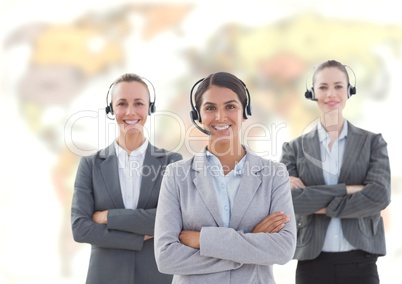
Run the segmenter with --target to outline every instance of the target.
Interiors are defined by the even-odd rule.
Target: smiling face
[[[135,81],[129,82],[121,82],[114,85],[112,95],[112,103],[116,122],[119,126],[120,137],[127,137],[127,135],[134,135],[143,134],[143,128],[146,122],[150,100],[150,99],[147,87],[142,83]]]
[[[239,133],[241,129],[242,122],[246,119],[243,118],[243,106],[237,94],[228,88],[215,86],[213,85],[202,95],[202,99],[200,107],[200,114],[203,126],[210,132],[210,141],[214,141],[216,143],[234,141],[235,143],[239,143]]]
[[[329,67],[321,70],[316,73],[314,79],[314,93],[317,100],[317,104],[324,115],[331,112],[336,111],[341,114],[346,104],[348,98],[347,94],[348,90],[348,81],[345,73],[336,67]]]

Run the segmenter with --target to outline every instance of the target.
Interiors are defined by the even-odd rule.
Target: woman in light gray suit
[[[333,59],[322,63],[315,69],[313,77],[313,87],[305,93],[306,98],[316,101],[322,115],[316,128],[292,141],[283,145],[283,155],[281,161],[286,165],[290,175],[290,181],[297,222],[298,234],[295,258],[299,260],[296,272],[296,284],[354,284],[358,283],[371,284],[380,283],[376,265],[377,257],[386,254],[383,220],[380,213],[390,202],[390,169],[386,143],[380,134],[375,134],[356,127],[346,120],[343,115],[343,110],[349,97],[357,92],[355,87],[350,84],[346,67]]]
[[[173,283],[236,284],[275,283],[272,268],[273,264],[284,264],[292,258],[295,249],[296,231],[288,174],[284,165],[257,156],[249,149],[241,144],[240,133],[243,121],[251,115],[250,98],[245,84],[231,73],[218,72],[198,81],[191,90],[192,118],[197,127],[209,136],[208,146],[194,157],[168,166],[162,184],[155,224],[155,255],[159,270],[163,273],[174,274]],[[193,105],[192,91],[199,82],[200,84],[195,94],[195,106]],[[203,128],[196,124],[195,120],[203,124]]]
[[[77,172],[72,207],[72,228],[74,239],[78,242],[91,243],[91,254],[86,283],[91,284],[109,284],[113,283],[122,284],[164,284],[171,283],[172,276],[160,273],[157,268],[154,256],[153,241],[155,216],[161,181],[164,170],[167,165],[182,158],[180,154],[170,152],[157,148],[150,144],[144,136],[143,128],[147,118],[155,109],[154,102],[150,102],[150,94],[148,86],[144,79],[134,74],[124,74],[110,86],[107,96],[107,101],[111,90],[111,103],[106,108],[106,112],[114,115],[119,128],[119,135],[115,142],[108,147],[91,156],[82,158]]]

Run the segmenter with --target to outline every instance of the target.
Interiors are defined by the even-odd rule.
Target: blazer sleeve
[[[87,243],[101,247],[117,249],[141,250],[143,245],[144,239],[143,235],[120,231],[107,229],[107,226],[102,224],[98,224],[92,221],[92,217],[94,210],[94,202],[91,164],[87,158],[82,158],[78,167],[72,204],[71,216],[73,237],[75,241],[82,243]]]
[[[342,197],[346,196],[346,184],[341,183],[334,185],[321,185],[307,186],[304,188],[293,188],[291,191],[294,208],[295,213],[299,215],[309,215],[314,213],[323,208],[326,208],[335,197]],[[297,146],[295,142],[291,143],[285,142],[283,145],[281,163],[285,164],[290,176],[299,177],[299,172],[297,166],[297,154],[296,156]]]
[[[169,165],[163,178],[156,216],[154,245],[155,247],[155,257],[158,268],[160,272],[168,274],[184,275],[201,274],[207,274],[231,270],[241,267],[242,264],[231,261],[201,255],[200,250],[191,248],[180,243],[178,236],[182,230],[182,220],[179,195],[176,184],[176,177],[184,178],[183,175],[179,175],[175,169],[174,165]]]
[[[108,221],[107,228],[110,229],[124,231],[143,235],[154,236],[155,219],[156,213],[156,208],[143,209],[139,208],[134,210],[128,209],[112,209],[108,211]],[[166,166],[171,163],[178,161],[182,159],[182,155],[178,153],[171,153],[168,157],[165,167]],[[159,174],[161,176],[163,175],[162,168]]]
[[[390,167],[387,149],[387,144],[380,133],[374,136],[373,136],[370,149],[370,155],[368,171],[362,182],[364,186],[362,190],[356,193],[344,196],[336,197],[330,202],[327,208],[327,216],[342,218],[358,218],[370,216],[378,213],[387,207],[390,202],[390,197],[391,193],[390,186]]]
[[[288,174],[284,165],[279,165],[277,172],[273,175],[273,181],[270,185],[273,189],[265,189],[261,188],[258,190],[267,190],[271,191],[271,203],[266,205],[270,208],[269,213],[271,214],[275,212],[283,211],[290,216],[290,221],[277,233],[270,234],[268,233],[256,233],[237,231],[231,228],[217,227],[203,227],[201,231],[201,237],[200,252],[201,256],[211,257],[219,259],[229,260],[237,263],[263,265],[284,264],[291,260],[294,254],[296,246],[296,231],[295,218],[290,191]],[[272,178],[269,176],[264,178]]]

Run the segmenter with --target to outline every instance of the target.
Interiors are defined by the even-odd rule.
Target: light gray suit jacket
[[[290,176],[299,177],[307,188],[292,189],[292,196],[296,215],[298,232],[296,252],[294,258],[301,260],[315,259],[322,249],[328,225],[331,217],[341,218],[342,227],[345,238],[356,248],[378,255],[385,255],[386,251],[383,221],[380,213],[390,202],[390,168],[387,150],[387,144],[380,134],[375,134],[356,127],[348,122],[348,132],[342,166],[337,185],[325,185],[323,174],[318,134],[316,129],[288,143],[284,143],[281,162],[286,165]],[[363,190],[352,195],[346,195],[346,185],[361,185],[365,185]],[[313,213],[323,208],[327,208],[326,215]]]
[[[118,173],[118,161],[115,150],[114,143],[108,147],[91,156],[81,158],[77,173],[71,213],[72,229],[75,241],[91,244],[91,254],[86,283],[101,284],[126,284],[130,283],[143,284],[171,283],[172,276],[159,273],[154,259],[153,240],[143,241],[144,235],[154,236],[154,224],[157,204],[162,177],[167,165],[182,158],[180,154],[168,152],[157,148],[149,144],[144,159],[144,168],[137,210],[132,210],[124,208]],[[107,225],[97,224],[92,221],[94,211],[109,210]]]
[[[163,180],[156,217],[155,230],[155,255],[159,270],[164,273],[174,274],[173,283],[233,284],[262,283],[275,283],[272,272],[272,264],[283,264],[291,260],[295,250],[296,234],[296,227],[287,171],[284,165],[258,157],[247,149],[245,170],[233,206],[229,228],[224,227],[220,212],[216,194],[212,181],[208,174],[208,163],[206,159],[205,150],[193,158],[173,164],[168,166]],[[260,233],[250,233],[255,226],[270,214],[279,211],[283,211],[290,216],[291,220],[280,232],[272,234]],[[178,236],[182,230],[191,230],[200,231],[200,249],[194,249],[180,243]]]

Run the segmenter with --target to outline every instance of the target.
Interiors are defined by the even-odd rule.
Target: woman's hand
[[[279,212],[276,212],[268,216],[255,226],[252,232],[253,233],[276,233],[280,231],[285,225],[286,223],[290,221],[290,217],[286,215],[285,215],[283,211]]]
[[[200,247],[200,232],[196,231],[182,231],[179,236],[179,239],[181,243],[187,246],[191,247],[195,249],[199,249]]]
[[[100,224],[107,224],[107,218],[108,210],[103,210],[105,211],[98,211],[93,214],[92,219],[95,223]]]
[[[364,188],[364,185],[348,185],[346,186],[347,194],[353,194],[360,191]]]
[[[315,212],[315,214],[326,214],[326,208],[323,208]]]
[[[305,188],[305,186],[303,182],[302,182],[300,178],[291,176],[289,177],[290,181],[290,185],[291,189],[298,188]]]

